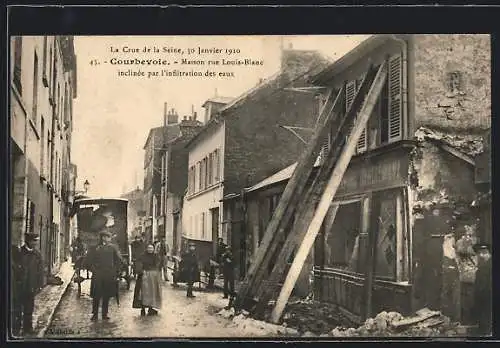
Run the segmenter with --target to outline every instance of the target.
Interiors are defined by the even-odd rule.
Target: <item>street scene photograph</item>
[[[10,135],[9,228],[9,340],[56,340],[221,338],[322,339],[414,337],[467,338],[492,336],[491,109],[491,36],[486,34],[369,34],[365,35],[173,36],[9,36],[9,115]]]

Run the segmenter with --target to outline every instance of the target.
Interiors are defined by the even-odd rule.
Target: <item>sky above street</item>
[[[204,111],[201,106],[207,99],[216,95],[230,97],[237,97],[257,84],[260,79],[269,77],[279,70],[281,46],[288,48],[290,43],[294,49],[316,50],[334,61],[365,39],[369,35],[323,36],[284,36],[251,36],[151,36],[147,37],[131,36],[75,36],[75,49],[77,57],[77,96],[74,100],[74,127],[72,143],[72,162],[78,166],[77,189],[81,189],[85,180],[90,182],[89,194],[93,196],[118,196],[137,187],[142,188],[144,165],[144,145],[150,128],[163,125],[164,103],[177,110],[181,120],[184,115],[190,115],[193,107],[202,122]],[[209,49],[214,47],[236,51],[240,50],[239,54],[218,54],[192,55],[190,59],[244,59],[263,60],[263,65],[249,67],[241,66],[217,67],[211,70],[234,72],[234,77],[201,78],[197,77],[148,77],[146,72],[156,70],[161,71],[162,67],[149,66],[112,65],[112,59],[164,59],[180,63],[169,65],[168,69],[206,71],[210,66],[180,65],[181,56],[170,53],[162,53],[163,49],[179,48],[186,52],[191,48],[198,52],[198,47]],[[146,77],[118,76],[118,71],[129,71],[136,72],[140,69]],[[142,53],[144,46],[153,50],[154,45],[160,52]],[[138,49],[141,53],[123,52]]]

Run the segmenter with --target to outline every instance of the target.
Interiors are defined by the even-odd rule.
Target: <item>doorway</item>
[[[217,251],[216,249],[219,236],[219,209],[218,207],[216,208],[210,209],[211,215],[211,223],[212,233],[213,251],[213,255],[216,255]]]

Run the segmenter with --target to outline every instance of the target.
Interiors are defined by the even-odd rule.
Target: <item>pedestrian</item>
[[[140,236],[135,236],[134,240],[131,244],[131,250],[132,266],[132,270],[134,274],[134,276],[137,275],[136,266],[136,262],[139,257],[144,253],[145,249],[145,245],[144,236],[142,235]]]
[[[158,313],[157,309],[161,308],[162,296],[162,290],[160,282],[160,273],[159,269],[160,261],[159,255],[155,254],[153,244],[149,244],[146,249],[146,251],[138,260],[137,266],[138,272],[138,277],[135,285],[133,303],[133,308],[141,308],[141,316],[145,316],[146,312],[145,309],[148,308],[148,315],[157,315]]]
[[[222,260],[222,256],[224,253],[226,248],[226,244],[223,242],[223,238],[218,238],[216,253],[216,261],[218,265],[220,275],[221,274],[223,273]]]
[[[168,257],[169,247],[167,243],[166,242],[165,237],[162,237],[160,241],[158,243],[156,247],[156,252],[159,257],[160,263],[159,265],[161,278],[162,278],[166,281],[169,281],[168,276]]]
[[[227,247],[224,253],[221,258],[222,263],[223,267],[224,287],[224,297],[222,298],[234,297],[234,285],[235,281],[234,272],[234,262],[232,252],[230,247]]]
[[[33,313],[36,294],[40,291],[43,284],[43,276],[44,272],[42,256],[36,248],[39,238],[38,234],[32,233],[25,233],[25,243],[14,256],[15,267],[17,288],[15,290],[20,292],[15,300],[16,307],[14,311],[15,315],[14,331],[18,333],[22,322],[22,332],[24,336],[29,336],[33,334]]]
[[[190,242],[188,245],[188,251],[182,256],[184,269],[187,279],[187,297],[194,298],[193,291],[193,283],[199,279],[199,268],[198,261],[196,253],[196,248],[194,243]]]
[[[91,320],[94,321],[98,319],[99,304],[102,298],[102,320],[109,320],[108,313],[109,299],[113,297],[118,298],[118,279],[123,261],[119,251],[116,245],[111,244],[111,234],[105,230],[100,233],[100,241],[96,248],[90,255],[90,265],[92,274],[91,285],[91,292],[90,294],[93,299],[92,314]]]
[[[482,336],[487,336],[491,335],[492,327],[492,279],[490,244],[483,244],[479,243],[474,245],[474,250],[478,258],[478,269],[476,273],[474,297],[475,301],[474,306],[474,316],[478,324],[478,334]]]

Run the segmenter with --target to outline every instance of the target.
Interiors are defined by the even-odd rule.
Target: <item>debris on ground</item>
[[[341,325],[347,325],[352,324],[343,316],[342,316],[337,307],[331,304],[305,299],[307,300],[301,300],[289,302],[286,307],[282,317],[287,326],[297,328],[298,332],[305,333],[310,332],[317,335],[327,332],[333,327]]]
[[[395,336],[414,337],[457,336],[461,335],[463,331],[458,323],[451,323],[450,319],[442,314],[438,311],[433,311],[426,308],[424,308],[416,312],[414,316],[406,317],[397,312],[388,312],[384,311],[380,313],[374,318],[367,319],[363,325],[357,328],[351,328],[337,327],[329,332],[331,337],[380,337]]]
[[[256,336],[299,336],[299,333],[296,329],[290,328],[285,325],[278,325],[254,319],[249,317],[249,314],[246,310],[236,315],[233,307],[228,310],[223,308],[218,314],[227,319],[232,319],[229,325],[245,332],[249,337]]]

